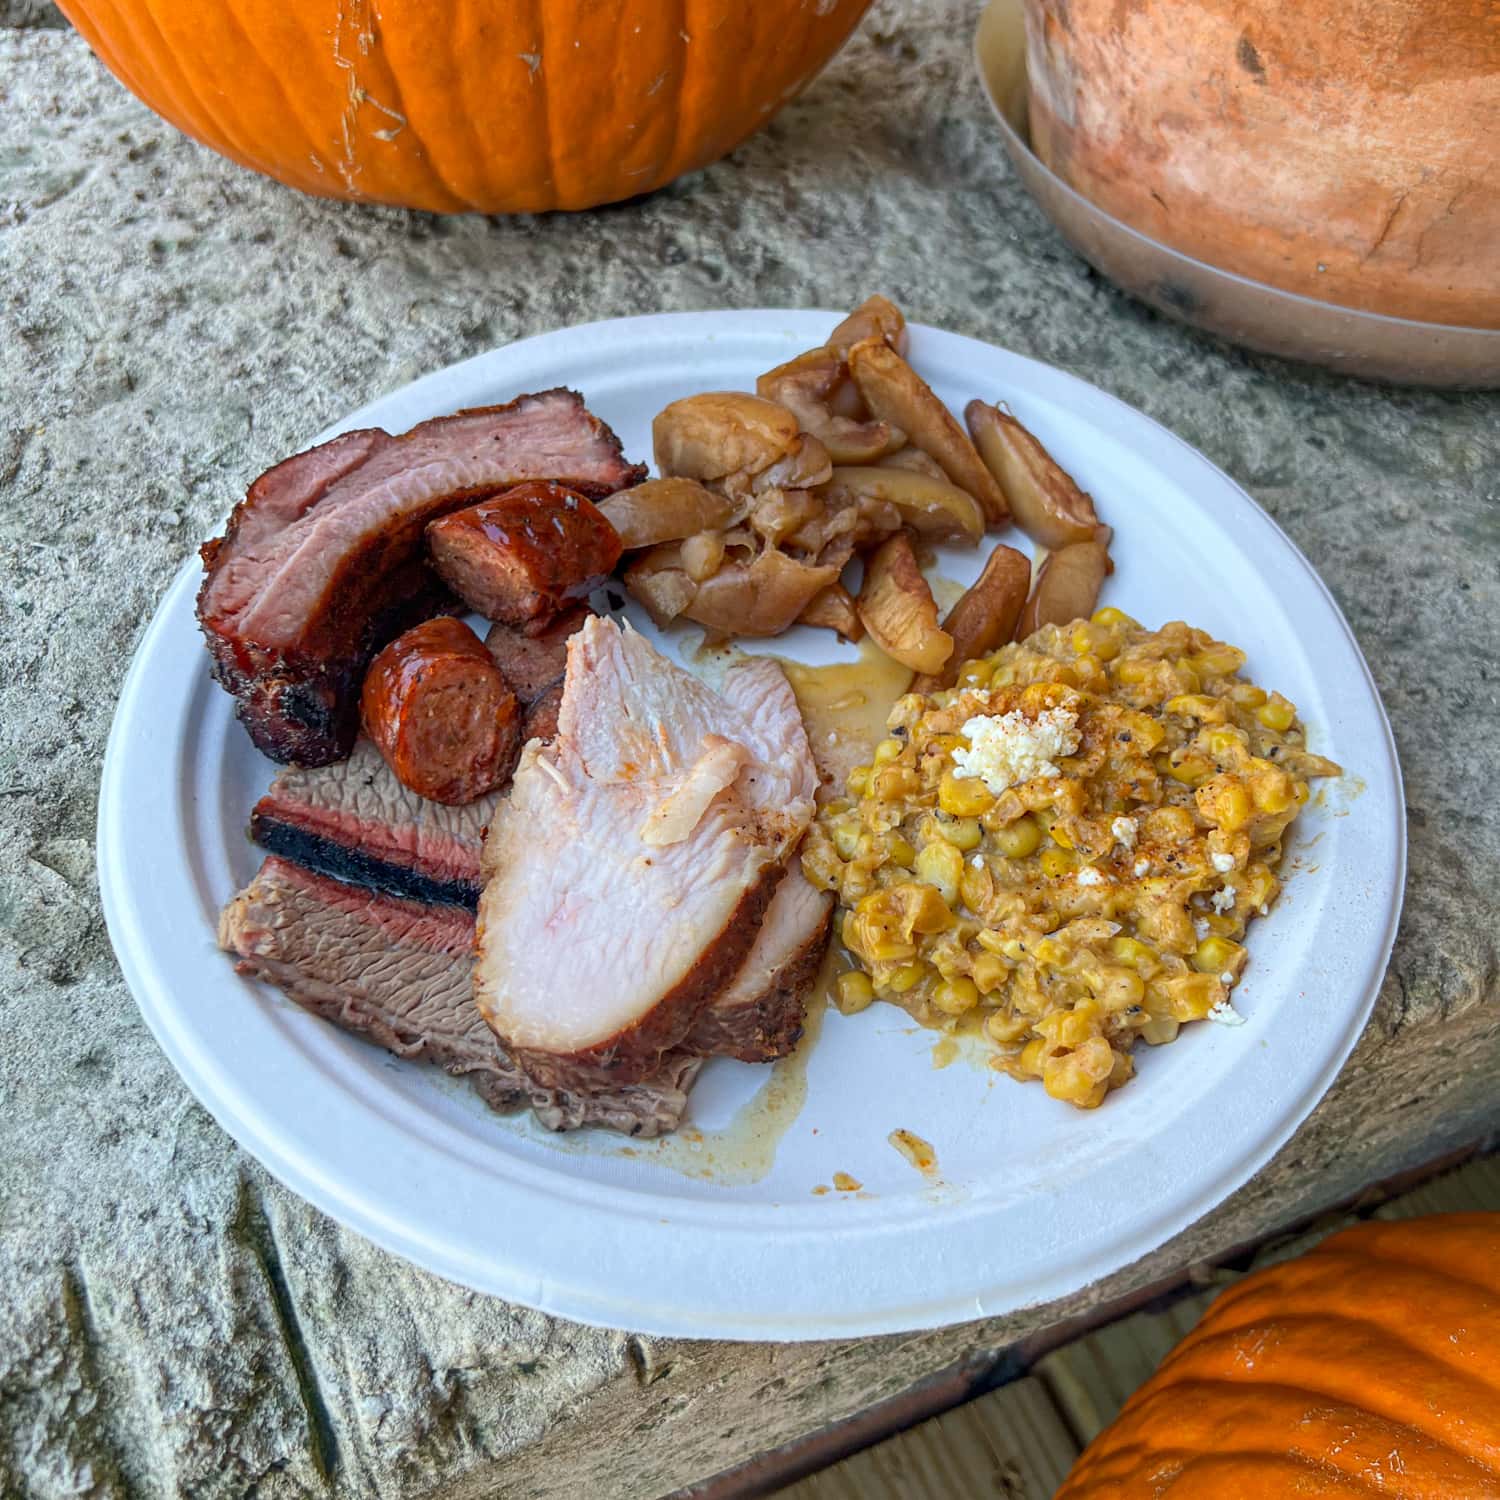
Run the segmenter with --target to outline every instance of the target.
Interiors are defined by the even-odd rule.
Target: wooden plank
[[[1080,1450],[1041,1380],[1025,1377],[849,1458],[778,1492],[779,1500],[974,1500],[1049,1500]]]

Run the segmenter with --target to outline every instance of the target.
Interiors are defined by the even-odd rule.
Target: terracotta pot
[[[1158,240],[1223,269],[1325,301],[1425,321],[1500,329],[1500,4],[1487,0],[1026,0],[1031,133],[1034,150],[1053,171],[1107,212]]]

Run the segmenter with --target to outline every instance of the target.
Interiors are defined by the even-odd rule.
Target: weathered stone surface
[[[813,90],[731,160],[648,200],[584,218],[449,221],[303,200],[213,157],[149,116],[65,30],[0,30],[0,893],[0,1493],[39,1496],[654,1495],[902,1390],[923,1376],[1205,1256],[1500,1123],[1491,1081],[1500,1058],[1495,909],[1500,843],[1493,765],[1500,630],[1500,397],[1383,391],[1224,350],[1155,318],[1099,282],[1053,235],[1005,167],[968,65],[973,8],[964,0],[887,1]],[[1059,1307],[937,1334],[798,1348],[645,1341],[564,1324],[448,1285],[369,1247],[266,1180],[189,1098],[141,1023],[108,952],[93,869],[95,783],[115,695],[133,647],[172,571],[256,473],[346,410],[420,373],[507,340],[581,319],[664,308],[847,303],[884,288],[918,318],[996,341],[1078,372],[1159,418],[1242,481],[1311,556],[1352,620],[1387,698],[1407,770],[1413,865],[1403,933],[1375,1020],[1332,1094],[1278,1160],[1232,1201],[1148,1261]]]

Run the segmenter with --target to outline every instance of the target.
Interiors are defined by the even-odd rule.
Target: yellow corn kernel
[[[1133,937],[1121,935],[1112,938],[1108,946],[1109,955],[1120,964],[1132,966],[1140,973],[1148,975],[1159,966],[1157,953],[1151,947]]]
[[[1283,733],[1290,728],[1295,721],[1296,713],[1294,705],[1278,693],[1273,693],[1267,702],[1263,703],[1256,711],[1256,717],[1265,727],[1279,733]]]
[[[1024,815],[1014,822],[994,831],[992,837],[997,850],[1005,857],[1015,859],[1025,858],[1035,852],[1041,841],[1041,829],[1031,816]]]
[[[1140,1030],[1140,1035],[1150,1045],[1162,1045],[1174,1041],[1179,1033],[1181,1023],[1174,1017],[1152,1017]]]
[[[1071,952],[1067,945],[1051,937],[1043,937],[1034,943],[1032,953],[1037,962],[1049,965],[1056,968],[1063,968],[1071,959]]]
[[[927,974],[927,966],[919,961],[905,963],[891,973],[885,981],[886,987],[896,994],[905,994],[918,984]]]
[[[1074,1048],[1082,1046],[1098,1035],[1099,1013],[1092,1005],[1081,1005],[1072,1011],[1054,1012],[1043,1021],[1039,1028],[1055,1045]]]
[[[950,819],[936,819],[934,823],[935,830],[940,838],[954,847],[965,852],[975,849],[980,843],[983,835],[981,827],[977,819],[972,817],[958,817]]]
[[[956,684],[958,688],[981,688],[988,683],[993,672],[993,664],[984,657],[964,662],[957,675]]]
[[[1234,646],[1217,644],[1189,658],[1196,669],[1205,675],[1230,676],[1239,671],[1245,662],[1245,654]]]
[[[1051,1044],[1043,1038],[1035,1038],[1024,1047],[1017,1062],[1022,1072],[1041,1077]]]
[[[972,977],[980,992],[987,994],[1003,984],[1011,971],[1003,959],[991,953],[981,953],[972,959]]]
[[[1217,757],[1233,756],[1244,750],[1248,739],[1244,731],[1228,727],[1220,727],[1203,734],[1203,743],[1211,754]]]
[[[832,818],[847,814],[853,810],[853,803],[846,798],[835,798],[826,803],[822,811],[822,816]]]
[[[842,859],[849,860],[855,858],[858,848],[858,842],[862,831],[858,823],[840,823],[833,828],[832,838],[835,848]]]
[[[1104,966],[1089,981],[1091,988],[1103,1006],[1109,1011],[1119,1011],[1141,1003],[1145,992],[1145,984],[1140,974],[1130,968]]]
[[[1094,1037],[1074,1051],[1047,1059],[1043,1071],[1043,1085],[1051,1097],[1085,1108],[1096,1107],[1103,1099],[1108,1088],[1108,1079],[1113,1066],[1113,1051],[1103,1037]]]
[[[856,863],[852,863],[844,866],[839,883],[840,899],[846,906],[853,906],[869,892],[874,884],[874,878],[869,870]]]
[[[974,981],[966,976],[942,980],[933,990],[932,1004],[947,1015],[961,1015],[969,1011],[978,1003],[979,991]]]
[[[963,904],[971,913],[985,910],[993,896],[994,888],[993,879],[987,867],[981,866],[977,868],[971,863],[966,863],[960,881],[960,896]]]
[[[1117,663],[1113,673],[1119,682],[1137,686],[1150,680],[1156,669],[1155,663],[1130,659]]]
[[[1200,691],[1202,685],[1200,674],[1187,658],[1179,658],[1173,664],[1174,671],[1183,692],[1196,693]]]
[[[1064,849],[1073,850],[1075,846],[1072,838],[1058,816],[1052,816],[1049,822],[1045,816],[1038,818],[1038,822],[1045,825],[1047,833],[1054,843]]]
[[[954,733],[941,733],[930,736],[925,743],[925,749],[929,751],[938,751],[951,755],[955,750],[968,748],[968,741],[961,735]]]
[[[1240,945],[1224,937],[1210,936],[1199,943],[1191,959],[1192,966],[1203,973],[1217,976],[1227,972],[1237,976],[1246,961],[1246,950]]]
[[[1205,722],[1223,722],[1227,716],[1227,709],[1221,700],[1199,693],[1177,695],[1168,699],[1164,706],[1167,712]]]
[[[854,950],[872,963],[887,963],[902,962],[912,959],[916,953],[915,945],[896,936],[882,935],[868,933],[863,940]]]
[[[1090,653],[1093,648],[1094,641],[1093,634],[1088,623],[1080,621],[1076,624],[1069,637],[1069,641],[1072,649],[1076,655],[1080,656]]]
[[[993,805],[995,798],[979,777],[959,777],[949,770],[944,772],[939,785],[938,804],[943,811],[957,817],[977,817],[985,812]]]
[[[1280,889],[1278,881],[1266,865],[1257,863],[1249,866],[1236,880],[1236,884],[1247,905],[1253,910],[1274,900]]]
[[[1086,680],[1100,675],[1103,671],[1102,661],[1097,653],[1089,652],[1077,657],[1073,665],[1073,669],[1080,680]]]
[[[904,747],[904,743],[900,738],[890,737],[881,741],[874,749],[873,760],[876,765],[882,765],[897,758],[901,753]]]
[[[913,868],[918,879],[936,888],[950,907],[959,901],[959,885],[963,871],[963,857],[955,847],[945,842],[932,842],[923,847],[916,857]]]
[[[1165,766],[1158,766],[1175,780],[1185,785],[1194,786],[1213,774],[1215,767],[1204,757],[1190,751],[1178,757],[1168,757]]]
[[[1234,833],[1246,827],[1254,818],[1254,807],[1249,793],[1242,781],[1227,775],[1217,775],[1196,789],[1195,802],[1201,815],[1225,832]]]
[[[916,851],[909,841],[898,832],[892,831],[886,835],[886,857],[891,863],[906,869],[910,869],[916,857]]]
[[[920,778],[916,771],[906,766],[885,765],[873,774],[872,793],[881,802],[894,802],[915,795],[921,788]]]
[[[1262,772],[1257,765],[1251,779],[1251,792],[1256,807],[1259,811],[1275,816],[1296,807],[1296,783],[1288,773],[1265,762],[1260,762],[1267,767]]]
[[[868,975],[861,971],[852,970],[839,975],[836,986],[836,1004],[840,1012],[847,1015],[858,1013],[869,1006],[875,998],[873,985]]]
[[[1235,683],[1230,690],[1230,697],[1237,706],[1253,710],[1265,704],[1268,700],[1267,692],[1252,683]]]
[[[929,884],[910,882],[891,887],[891,893],[900,904],[903,931],[931,935],[946,931],[953,925],[954,917],[949,905],[939,891]]]
[[[1122,721],[1130,733],[1134,744],[1148,754],[1156,750],[1164,740],[1166,732],[1164,727],[1159,721],[1144,713],[1130,711],[1124,715]]]
[[[1132,617],[1115,607],[1107,606],[1096,610],[1090,618],[1093,624],[1110,628],[1129,627],[1134,627],[1137,623]]]
[[[1223,986],[1214,975],[1207,973],[1194,973],[1154,982],[1162,985],[1168,999],[1171,1014],[1181,1022],[1200,1020],[1206,1017],[1213,1005],[1223,997]]]
[[[1026,1018],[1006,1016],[996,1010],[985,1019],[985,1030],[992,1040],[1002,1045],[1011,1044],[1022,1039],[1028,1030],[1030,1023]]]
[[[1045,874],[1052,878],[1060,878],[1071,872],[1076,863],[1076,857],[1068,850],[1056,846],[1045,849],[1038,857],[1040,867]]]
[[[857,766],[851,770],[847,778],[847,787],[852,797],[860,798],[867,794],[869,787],[871,772],[871,766]]]

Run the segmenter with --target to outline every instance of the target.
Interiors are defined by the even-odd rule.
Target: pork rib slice
[[[306,765],[324,764],[346,753],[355,735],[359,683],[371,654],[400,630],[442,609],[450,598],[421,559],[426,522],[529,479],[555,479],[593,499],[643,479],[644,469],[626,462],[615,434],[586,411],[579,395],[560,389],[425,422],[398,437],[376,428],[349,433],[275,466],[257,479],[231,516],[225,535],[202,548],[206,574],[198,599],[198,614],[220,683],[237,698],[237,712],[259,748],[275,759]]]
[[[551,745],[530,742],[486,837],[475,976],[478,1007],[526,1071],[545,1086],[586,1087],[641,1078],[686,1037],[704,1008],[731,983],[746,958],[789,855],[810,823],[816,774],[797,705],[779,665],[761,657],[729,671],[720,694],[667,660],[632,630],[596,616],[571,637],[557,734]]]
[[[475,907],[481,887],[480,860],[484,831],[500,798],[496,793],[462,806],[445,806],[425,799],[401,785],[371,741],[361,736],[347,760],[316,769],[284,769],[252,809],[250,834],[264,849],[339,880],[367,886],[405,900]]]
[[[681,1045],[684,1050],[700,1056],[727,1056],[750,1062],[772,1061],[793,1051],[802,1034],[806,997],[818,972],[829,942],[832,897],[808,883],[794,857],[776,889],[749,953],[735,977],[700,1014]]]
[[[651,1079],[615,1091],[580,1094],[538,1089],[516,1068],[473,1005],[471,983],[474,920],[459,907],[429,907],[350,887],[273,856],[265,861],[252,883],[227,905],[220,919],[219,945],[237,956],[239,972],[272,983],[309,1011],[402,1056],[430,1062],[468,1080],[491,1107],[505,1112],[530,1104],[541,1124],[556,1131],[594,1124],[643,1138],[675,1129],[701,1061],[684,1053],[669,1056]]]

